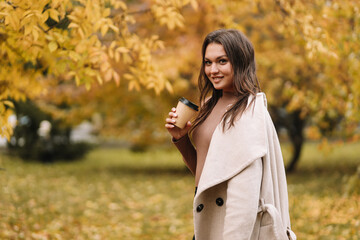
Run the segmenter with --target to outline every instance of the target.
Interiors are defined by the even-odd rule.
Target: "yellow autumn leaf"
[[[190,3],[193,9],[196,11],[198,10],[198,4],[197,0],[190,0]]]
[[[117,86],[120,84],[120,78],[119,74],[115,71],[113,71],[113,77],[115,82]]]
[[[105,35],[107,32],[109,28],[109,25],[107,24],[105,24],[101,26],[101,35],[104,36],[105,36]]]
[[[100,71],[102,72],[106,72],[111,66],[109,62],[105,61],[101,63],[100,66]]]
[[[58,46],[59,45],[55,42],[53,41],[48,44],[48,45],[50,52],[53,52],[57,50]]]
[[[87,46],[84,41],[80,41],[80,44],[76,46],[75,51],[80,54],[87,50]]]
[[[110,15],[111,11],[111,9],[109,8],[105,8],[103,12],[102,17],[106,18],[107,17]]]
[[[90,82],[86,82],[85,85],[86,90],[89,91],[91,88],[91,83]]]
[[[117,51],[115,51],[114,54],[114,58],[115,62],[118,62],[116,63],[120,62],[120,53]]]
[[[101,76],[99,75],[101,74],[96,74],[96,78],[99,84],[102,85],[103,84],[103,80]]]
[[[57,22],[59,21],[59,12],[55,9],[49,9],[49,14],[52,19]]]
[[[1,102],[6,106],[11,107],[9,108],[14,108],[14,106],[13,102],[9,101],[10,100],[6,100]]]
[[[74,61],[79,61],[81,57],[80,56],[77,52],[73,51],[69,51],[69,57]]]
[[[120,47],[116,48],[116,51],[120,53],[128,53],[129,51],[129,49],[125,47]]]
[[[174,91],[172,85],[171,86],[170,82],[166,81],[165,83],[165,87],[168,92],[173,93],[174,93]]]
[[[114,4],[114,8],[116,9],[121,8],[123,10],[127,10],[127,6],[125,2],[118,0],[116,0]]]
[[[128,87],[129,91],[136,90],[136,91],[140,91],[140,86],[138,82],[133,80],[129,82]]]
[[[79,28],[79,25],[73,22],[71,22],[68,26],[68,28]]]
[[[37,29],[34,27],[32,29],[32,33],[34,41],[37,41],[39,37],[39,33]]]
[[[110,24],[109,27],[111,29],[116,33],[119,33],[119,28],[112,24]]]
[[[107,82],[111,80],[112,79],[113,71],[110,67],[105,73],[104,78],[105,81]]]
[[[77,74],[76,76],[75,74],[75,81],[77,86],[81,85],[80,84],[80,79]]]
[[[108,53],[110,58],[114,58],[114,50],[112,48],[108,48]]]
[[[95,72],[96,71],[92,69],[87,67],[87,68],[84,69],[84,73],[88,76],[94,77],[98,74]]]
[[[132,74],[126,73],[123,75],[125,79],[129,80],[133,80],[134,78],[134,76]]]

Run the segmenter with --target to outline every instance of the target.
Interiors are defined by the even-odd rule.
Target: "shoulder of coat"
[[[264,92],[260,92],[256,94],[256,96],[257,98],[262,97],[263,99],[264,106],[267,108],[267,101],[266,94]]]

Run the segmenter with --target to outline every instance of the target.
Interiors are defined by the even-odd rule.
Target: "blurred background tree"
[[[9,149],[11,154],[17,155],[26,160],[38,160],[44,163],[50,163],[61,160],[64,161],[70,161],[82,158],[90,149],[91,151],[93,145],[89,142],[80,141],[76,142],[71,142],[71,133],[72,127],[63,123],[64,122],[53,118],[47,113],[43,111],[29,100],[24,102],[20,101],[15,103],[16,113],[16,118],[18,119],[18,123],[8,144]]]
[[[189,21],[184,44],[186,48],[191,50],[188,56],[182,58],[188,63],[181,63],[179,75],[187,76],[195,82],[200,63],[194,63],[194,59],[198,59],[200,47],[201,41],[197,41],[198,45],[191,43],[191,39],[202,39],[210,31],[219,28],[235,28],[244,32],[251,40],[255,47],[258,66],[258,74],[262,88],[267,93],[270,110],[278,129],[285,128],[293,147],[293,154],[287,167],[288,171],[294,170],[300,157],[302,147],[305,139],[321,140],[323,149],[328,149],[328,138],[336,138],[344,141],[358,141],[360,114],[358,113],[360,98],[359,92],[360,88],[359,68],[360,52],[359,43],[360,31],[359,26],[360,22],[359,3],[353,0],[343,1],[283,1],[277,0],[255,1],[227,1],[226,4],[216,0],[211,1],[199,1],[199,11],[195,14],[185,15],[185,19]],[[186,67],[191,70],[186,71]]]
[[[132,90],[147,92],[150,99],[154,94],[150,90],[158,94],[165,89],[171,92],[172,87],[164,75],[160,65],[153,59],[153,55],[159,50],[164,48],[164,44],[155,32],[143,32],[138,25],[136,15],[146,15],[151,18],[150,24],[169,30],[184,26],[184,19],[180,13],[181,9],[188,5],[196,8],[196,1],[189,0],[175,1],[163,1],[127,2],[115,0],[95,1],[74,0],[62,1],[51,0],[33,1],[14,1],[4,1],[0,3],[0,43],[1,47],[0,74],[0,135],[9,138],[13,131],[8,118],[13,113],[14,105],[12,101],[18,102],[30,99],[53,117],[61,119],[68,125],[76,124],[94,113],[93,108],[101,106],[99,112],[106,114],[116,106],[110,105],[104,105],[111,102],[122,104],[110,97],[104,102],[98,103],[109,90],[114,88],[111,93],[115,97]],[[125,118],[134,117],[133,123],[138,126],[150,109],[140,103],[148,102],[143,94],[138,93],[134,96],[127,94],[123,99],[130,97],[135,100],[128,99],[130,111],[125,108],[109,114],[120,117],[115,122],[122,126]],[[131,138],[140,143],[145,141],[146,135],[142,129],[131,126]],[[96,92],[100,85],[107,85],[102,92]],[[123,80],[127,81],[126,86],[118,87]],[[92,94],[98,98],[88,101]],[[85,92],[93,86],[94,92]],[[114,122],[114,118],[110,117],[108,123]],[[65,109],[60,107],[64,105],[71,106]],[[115,124],[111,124],[105,129],[110,129]]]
[[[347,141],[358,141],[360,114],[358,114],[360,95],[359,60],[360,14],[358,1],[352,0],[285,1],[281,0],[229,1],[210,0],[186,1],[167,0],[145,1],[45,1],[23,2],[19,1],[2,2],[0,6],[0,33],[1,53],[0,106],[2,126],[6,126],[11,104],[8,99],[33,99],[40,107],[58,118],[73,124],[89,118],[97,111],[103,118],[102,134],[120,136],[130,142],[135,149],[144,149],[149,145],[163,142],[168,139],[164,126],[164,118],[179,96],[186,96],[193,100],[197,98],[196,82],[201,60],[200,52],[202,40],[208,32],[218,28],[235,28],[244,32],[251,40],[255,46],[259,77],[262,88],[267,95],[270,111],[278,128],[285,128],[293,147],[293,155],[287,170],[295,169],[305,139],[321,140],[325,149],[331,136]],[[2,127],[3,134],[9,135],[9,128]],[[57,107],[64,103],[71,107],[64,109]]]
[[[158,93],[166,88],[171,91],[171,86],[160,70],[160,66],[153,62],[152,53],[157,50],[163,48],[163,43],[156,34],[142,35],[141,30],[137,30],[135,15],[140,14],[150,14],[156,24],[166,26],[169,30],[182,25],[184,20],[179,11],[191,2],[194,6],[195,2],[190,0],[176,1],[152,1],[141,4],[135,4],[134,10],[130,9],[124,1],[112,0],[98,0],[94,1],[76,0],[61,1],[57,0],[25,1],[16,0],[12,1],[1,1],[0,6],[0,30],[1,60],[0,85],[1,134],[9,138],[11,128],[6,120],[10,113],[11,104],[8,99],[20,100],[33,99],[46,95],[49,87],[62,85],[64,82],[73,81],[79,86],[85,86],[88,90],[95,81],[101,84],[112,80],[118,85],[121,79],[127,79],[129,88],[138,90],[142,88],[151,89]]]

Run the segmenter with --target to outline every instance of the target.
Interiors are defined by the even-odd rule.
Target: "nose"
[[[219,72],[219,70],[216,64],[217,63],[213,63],[211,66],[210,71],[211,74],[214,74]]]

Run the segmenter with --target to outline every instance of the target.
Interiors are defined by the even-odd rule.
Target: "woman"
[[[184,129],[180,129],[175,126],[177,116],[175,107],[169,114],[165,126],[173,138],[173,142],[182,154],[185,164],[195,176],[196,188],[194,202],[194,227],[196,240],[295,239],[296,237],[290,229],[286,180],[281,152],[277,136],[271,119],[266,108],[266,99],[264,94],[260,92],[259,83],[256,76],[256,68],[253,45],[240,31],[221,29],[210,33],[205,39],[202,48],[202,63],[198,81],[200,93],[200,111],[192,125],[189,121]]]

